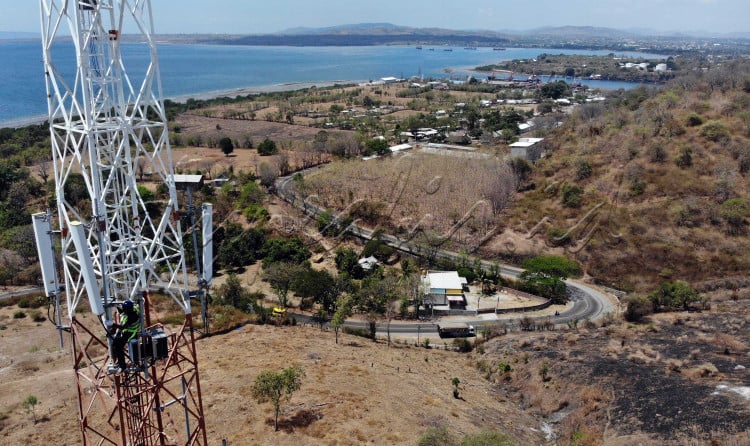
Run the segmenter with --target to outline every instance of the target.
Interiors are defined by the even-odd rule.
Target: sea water
[[[248,88],[311,82],[357,82],[374,80],[390,76],[404,78],[419,76],[438,78],[465,77],[473,67],[515,59],[531,59],[542,53],[554,54],[605,55],[611,51],[596,51],[532,48],[508,48],[504,51],[494,51],[489,47],[470,50],[458,47],[425,46],[420,50],[412,46],[318,47],[250,46],[180,44],[161,44],[158,48],[164,97],[184,98],[194,95]],[[0,41],[0,126],[38,119],[43,120],[47,112],[46,94],[40,41]],[[123,58],[134,85],[139,82],[138,72],[144,72],[149,56],[143,45],[122,43]],[[75,57],[72,42],[60,42],[54,46],[53,57],[58,70],[70,80],[75,72]],[[627,82],[591,81],[591,86],[610,89],[631,88],[635,85]],[[664,57],[640,53],[616,52],[619,57]]]

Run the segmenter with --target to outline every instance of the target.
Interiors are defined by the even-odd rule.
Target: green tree
[[[285,262],[301,264],[307,260],[311,255],[310,251],[305,247],[301,239],[297,237],[287,239],[283,238],[268,238],[263,246],[262,253],[264,257],[263,264],[264,269],[276,262]]]
[[[338,271],[347,274],[354,279],[361,279],[364,277],[365,273],[358,261],[358,256],[353,249],[346,247],[340,247],[336,249],[334,261]]]
[[[255,204],[262,204],[265,197],[265,194],[261,188],[256,182],[251,180],[246,182],[242,187],[239,194],[236,207],[243,208]]]
[[[362,286],[355,296],[356,305],[357,311],[363,314],[368,324],[371,338],[374,342],[376,334],[376,324],[378,320],[382,319],[386,312],[387,306],[390,300],[390,293],[389,286],[380,277],[374,276],[369,276],[363,280]]]
[[[332,274],[325,270],[318,270],[311,268],[305,268],[303,272],[296,277],[292,284],[291,290],[298,296],[302,298],[306,298],[311,297],[315,303],[319,304],[327,313],[331,314],[335,309],[336,305],[336,301],[341,291],[339,287],[336,279]]]
[[[276,143],[272,140],[266,137],[257,147],[257,152],[262,156],[267,156],[277,154],[278,150]]]
[[[701,300],[700,294],[690,286],[687,282],[680,281],[662,283],[659,289],[649,296],[655,311],[659,311],[666,308],[681,308],[684,310],[689,310],[692,304]]]
[[[565,96],[569,96],[571,91],[569,85],[564,81],[558,81],[545,84],[540,90],[540,94],[542,98],[559,99]]]
[[[571,277],[578,277],[581,273],[580,266],[574,261],[562,256],[539,256],[534,258],[524,261],[522,265],[524,269],[530,272],[539,272],[564,279]]]
[[[384,155],[390,152],[389,150],[388,143],[384,139],[374,138],[367,141],[366,146],[368,154]]]
[[[455,377],[453,378],[452,378],[451,382],[453,386],[453,395],[456,400],[460,397],[459,392],[459,386],[460,382],[459,378]]]
[[[580,268],[577,263],[561,256],[541,256],[525,261],[522,266],[526,269],[519,276],[521,288],[524,291],[551,299],[554,303],[563,303],[567,301],[566,288],[564,280],[572,276],[576,276],[580,274]]]
[[[299,366],[291,366],[278,372],[266,370],[261,372],[256,378],[252,388],[252,394],[258,403],[271,402],[274,410],[274,429],[278,432],[278,419],[281,402],[290,399],[293,393],[301,388],[302,380],[304,376],[304,369]]]
[[[338,345],[339,332],[347,318],[351,315],[352,309],[352,300],[350,295],[344,294],[339,297],[336,304],[336,310],[333,315],[331,322],[331,326],[334,328],[336,342]]]
[[[234,150],[234,145],[232,141],[229,137],[222,137],[219,142],[219,146],[222,152],[225,156],[229,156]]]
[[[22,404],[27,413],[31,413],[33,418],[34,424],[36,424],[37,420],[35,412],[35,407],[40,403],[36,396],[30,394],[23,402]]]
[[[226,281],[218,290],[217,294],[223,299],[224,303],[234,307],[238,307],[244,293],[244,291],[239,278],[236,273],[229,273]]]
[[[275,262],[264,268],[263,275],[263,280],[267,281],[277,296],[279,303],[282,308],[286,308],[288,304],[288,295],[293,283],[297,278],[304,271],[304,267],[298,264],[282,262]]]
[[[252,228],[237,234],[228,233],[225,239],[221,242],[218,254],[219,263],[224,266],[238,268],[252,264],[261,257],[262,251],[265,245],[265,231]]]

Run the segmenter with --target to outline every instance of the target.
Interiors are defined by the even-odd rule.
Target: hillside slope
[[[604,283],[628,290],[647,290],[668,279],[683,279],[694,283],[741,276],[750,266],[747,218],[750,212],[750,77],[747,64],[733,63],[704,74],[684,77],[661,89],[639,88],[611,97],[607,106],[590,104],[578,108],[567,122],[547,139],[552,150],[535,168],[527,192],[521,193],[510,215],[510,225],[517,231],[544,242],[551,247],[558,246],[584,264],[588,274]]]

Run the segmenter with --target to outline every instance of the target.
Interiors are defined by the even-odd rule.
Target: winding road
[[[597,320],[608,314],[615,314],[617,309],[613,300],[602,292],[592,287],[575,280],[566,280],[567,293],[573,305],[568,309],[558,315],[552,316],[536,316],[531,313],[523,315],[537,320],[548,319],[556,325],[565,325],[572,321]],[[302,210],[309,216],[314,218],[327,210],[296,195],[292,190],[291,185],[294,175],[277,178],[274,193],[282,199]],[[437,335],[436,323],[431,322],[411,323],[390,323],[390,334],[395,335],[413,334]],[[425,247],[389,234],[379,234],[380,239],[391,247],[415,256],[424,257],[426,253]],[[477,326],[488,323],[508,323],[520,318],[518,315],[492,315],[492,318],[480,318],[476,316],[450,316],[451,320],[464,322]],[[457,261],[462,257],[459,253],[430,247],[429,255],[435,258]],[[352,224],[348,230],[350,234],[366,240],[372,239],[373,231]],[[499,265],[501,275],[510,278],[517,278],[523,269],[507,265]],[[366,328],[368,323],[350,320],[344,325],[357,328]],[[312,323],[313,319],[306,315],[294,314],[300,321]],[[387,333],[386,324],[380,323],[377,327],[378,334]],[[322,167],[317,166],[296,173],[304,175]],[[481,264],[484,269],[490,268],[494,263],[482,260]]]

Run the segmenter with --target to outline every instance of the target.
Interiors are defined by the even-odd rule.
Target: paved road
[[[35,287],[37,288],[19,289],[21,290],[9,291],[0,293],[0,300],[9,298],[17,296],[26,295],[39,292],[43,292],[41,287]]]
[[[527,315],[533,319],[549,319],[556,324],[566,324],[571,321],[596,320],[610,313],[614,314],[616,309],[611,299],[602,292],[574,280],[566,280],[567,292],[573,307],[556,316],[541,316]],[[433,248],[426,248],[422,245],[387,234],[380,234],[380,238],[391,247],[418,257],[429,256],[435,258],[457,261],[462,257],[459,253]],[[275,185],[275,193],[281,198],[314,217],[326,210],[295,195],[291,187],[292,176],[277,178]],[[419,329],[416,323],[392,323],[390,332],[400,334],[406,333],[413,334],[418,332],[437,335],[437,329],[433,322],[419,323]],[[486,323],[505,322],[519,318],[507,315],[492,315],[488,318],[468,317],[451,317],[452,320],[460,320],[476,326]],[[372,238],[373,231],[354,225],[349,228],[349,233],[366,240]],[[499,265],[501,274],[509,278],[516,278],[524,270],[508,265]],[[346,325],[354,327],[367,328],[367,323],[348,321]],[[385,334],[385,324],[378,324],[378,334]],[[321,167],[314,167],[300,172],[303,176]],[[488,269],[494,263],[482,260],[482,267]],[[303,315],[295,315],[304,322],[309,322]]]

